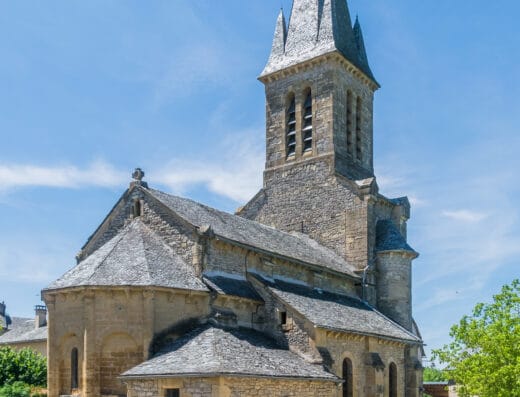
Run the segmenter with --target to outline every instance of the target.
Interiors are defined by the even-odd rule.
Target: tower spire
[[[289,24],[286,29],[285,19],[281,10],[278,20],[270,58],[261,76],[265,76],[283,69],[332,52],[338,52],[357,67],[369,78],[376,82],[369,68],[360,28],[358,27],[359,40],[356,38],[346,0],[294,0]],[[358,55],[362,47],[363,56]]]
[[[357,15],[353,30],[354,38],[356,46],[358,62],[359,67],[371,78],[374,79],[374,77],[369,65],[368,59],[365,46],[364,41],[361,25]]]
[[[275,31],[270,55],[268,63],[275,63],[280,60],[284,56],[287,37],[287,31],[286,22],[284,14],[283,8],[281,8],[278,16]]]

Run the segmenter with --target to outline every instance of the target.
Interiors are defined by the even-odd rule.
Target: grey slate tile
[[[408,244],[405,239],[397,228],[392,221],[388,220],[382,220],[378,222],[376,228],[376,251],[378,252],[399,250],[403,251],[407,251],[411,253],[417,253]]]
[[[12,317],[11,320],[12,320],[4,334],[0,336],[0,345],[4,344],[26,342],[42,341],[47,339],[47,327],[41,327],[37,329],[35,327],[35,319],[26,318]]]
[[[63,276],[49,286],[46,290],[51,290],[82,286],[151,286],[203,291],[208,291],[202,280],[195,275],[192,267],[187,264],[155,233],[137,218],[120,231],[117,235]]]
[[[250,283],[246,280],[242,280],[235,278],[231,278],[219,275],[204,274],[203,279],[210,289],[211,289],[219,294],[235,296],[262,302],[263,300]]]
[[[355,278],[360,278],[354,272],[354,268],[334,252],[306,236],[298,233],[286,233],[260,223],[214,209],[188,199],[175,196],[154,189],[144,189],[150,194],[192,225],[201,228],[210,225],[214,234],[235,242],[288,258],[293,258],[299,261],[326,268],[343,273]]]
[[[338,378],[324,370],[322,366],[310,364],[306,362],[294,353],[280,348],[273,340],[258,332],[245,329],[231,329],[227,330],[207,325],[187,334],[171,344],[152,359],[135,367],[124,373],[121,377],[180,376],[207,376],[211,375],[254,376],[283,377],[305,379],[321,379],[334,381]]]
[[[358,19],[353,29],[351,19],[346,0],[295,0],[289,23],[288,30],[285,29],[285,21],[282,14],[278,18],[272,50],[268,63],[261,75],[264,76],[317,57],[337,51],[361,70],[364,74],[375,82],[375,79],[368,63],[361,29]]]
[[[366,303],[359,299],[347,296],[314,289],[301,285],[292,284],[278,280],[274,282],[264,279],[260,276],[255,275],[261,282],[265,283],[275,296],[304,316],[316,326],[327,329],[366,335],[370,335],[420,343],[417,337]]]

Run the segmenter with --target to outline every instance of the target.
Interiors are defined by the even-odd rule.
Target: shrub
[[[31,397],[31,387],[23,382],[17,381],[13,383],[3,386],[0,390],[0,397]]]
[[[46,382],[47,370],[45,357],[29,349],[25,349],[16,351],[9,347],[0,347],[0,386],[10,385],[19,382],[32,386],[46,387]]]

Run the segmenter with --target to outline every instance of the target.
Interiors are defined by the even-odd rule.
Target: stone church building
[[[379,193],[373,166],[373,96],[379,86],[370,69],[359,22],[352,23],[346,0],[295,0],[288,25],[282,11],[277,22],[271,55],[260,77],[266,92],[266,160],[262,190],[235,214],[222,212],[191,200],[155,190],[143,180],[144,173],[137,168],[131,184],[81,250],[76,266],[41,292],[48,309],[48,396],[215,397],[263,396],[282,397],[416,397],[422,395],[422,341],[412,316],[411,276],[412,262],[418,255],[407,243],[407,222],[411,212],[407,198],[390,199]]]

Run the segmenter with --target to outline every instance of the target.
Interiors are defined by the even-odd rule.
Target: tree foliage
[[[424,382],[440,382],[447,381],[445,375],[442,370],[432,367],[425,367],[423,373],[423,378]]]
[[[0,397],[31,397],[31,387],[23,382],[14,382],[14,383],[6,385],[0,388]]]
[[[504,286],[500,294],[494,296],[493,302],[488,304],[479,303],[475,307],[471,316],[464,316],[459,323],[451,328],[450,336],[454,339],[451,343],[438,350],[433,351],[434,357],[447,366],[447,375],[459,385],[459,394],[463,397],[473,396],[486,397],[520,397],[520,280],[514,280],[511,285]]]
[[[17,382],[22,382],[31,386],[46,386],[47,367],[45,357],[29,349],[25,349],[16,351],[9,347],[0,347],[0,386],[11,385]]]

